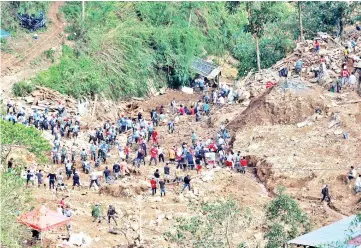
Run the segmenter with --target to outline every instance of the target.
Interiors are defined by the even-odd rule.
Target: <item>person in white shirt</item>
[[[354,91],[356,88],[356,75],[355,77],[354,72],[352,72],[349,78],[349,80],[350,88]]]
[[[231,168],[233,168],[233,163],[234,159],[233,156],[233,152],[230,151],[227,156],[226,163],[227,166]]]
[[[164,149],[160,146],[158,146],[158,155],[159,163],[162,162],[164,163],[165,159],[164,161]]]
[[[89,190],[92,186],[94,182],[98,187],[100,186],[98,182],[98,176],[96,172],[97,171],[93,171],[90,175],[91,182],[89,188]]]
[[[352,165],[350,168],[350,170],[348,174],[346,179],[347,183],[351,180],[356,178],[356,173],[357,175],[356,171]]]
[[[218,100],[218,101],[220,105],[224,105],[225,103],[225,101],[223,96],[220,96]]]
[[[361,175],[360,173],[355,182],[355,191],[356,195],[360,190],[361,184]]]

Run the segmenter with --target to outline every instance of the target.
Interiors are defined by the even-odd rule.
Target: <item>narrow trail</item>
[[[39,56],[45,51],[50,49],[55,46],[61,44],[63,39],[60,34],[64,31],[65,24],[66,24],[59,14],[61,6],[64,4],[64,1],[58,1],[51,4],[49,10],[48,17],[48,23],[49,27],[45,32],[40,34],[38,40],[31,39],[31,41],[27,42],[25,46],[20,48],[20,58],[15,54],[2,54],[1,76],[10,76],[17,73],[24,68],[25,64],[26,65]],[[14,41],[10,40],[9,45],[15,49],[15,50],[19,50],[18,44]]]

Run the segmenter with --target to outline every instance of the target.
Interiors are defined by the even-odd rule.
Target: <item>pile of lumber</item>
[[[69,96],[63,95],[57,92],[50,89],[38,86],[36,86],[36,90],[31,93],[31,95],[24,98],[27,104],[31,104],[31,108],[33,109],[37,109],[42,110],[48,109],[49,112],[54,112],[56,111],[60,101],[66,108],[66,112],[74,114],[77,113],[77,101]]]

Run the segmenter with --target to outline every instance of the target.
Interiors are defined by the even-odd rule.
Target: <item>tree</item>
[[[165,237],[179,246],[196,247],[194,248],[203,247],[211,248],[226,247],[234,247],[234,242],[232,238],[232,235],[250,225],[252,218],[250,210],[241,211],[234,200],[229,199],[223,202],[219,201],[212,203],[207,203],[203,204],[199,207],[195,207],[194,211],[195,215],[188,218],[179,218],[175,227],[175,230],[165,233]],[[243,242],[238,246],[243,248]]]
[[[24,191],[24,180],[14,173],[1,173],[0,178],[1,182],[0,189],[0,212],[1,216],[0,221],[1,243],[3,247],[22,247],[22,242],[28,233],[26,227],[16,222],[16,218],[19,214],[29,210],[29,203],[31,200],[30,191]]]
[[[303,3],[304,9],[302,13],[305,21],[303,23],[305,27],[309,37],[313,37],[315,33],[320,32],[324,32],[333,33],[338,36],[342,36],[343,31],[344,27],[350,20],[351,13],[356,9],[357,3],[343,2],[333,2],[330,1],[326,2],[307,2]]]
[[[265,236],[269,240],[265,248],[277,248],[283,246],[287,240],[294,238],[302,232],[309,231],[310,227],[310,223],[307,214],[301,209],[296,201],[289,195],[285,193],[285,188],[279,188],[277,193],[277,197],[270,202],[267,207],[266,212],[266,216],[268,224],[268,231]]]
[[[298,9],[299,21],[300,35],[300,39],[303,43],[304,39],[303,27],[302,18],[302,2],[300,1],[297,2]]]
[[[1,163],[5,162],[13,147],[23,147],[38,157],[42,163],[47,161],[46,152],[52,150],[49,142],[42,137],[41,132],[33,127],[27,127],[21,124],[14,124],[11,122],[0,120],[0,134],[1,138],[0,142],[2,146],[1,153]]]
[[[264,32],[265,24],[271,22],[275,21],[277,18],[277,14],[273,8],[277,3],[273,2],[247,2],[246,7],[248,15],[248,23],[245,28],[245,31],[251,33],[255,39],[256,45],[257,67],[259,72],[261,69],[260,59],[259,42],[259,38],[261,38]]]

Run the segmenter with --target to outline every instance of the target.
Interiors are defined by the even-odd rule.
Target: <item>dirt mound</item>
[[[236,118],[229,123],[227,127],[233,134],[239,130],[246,126],[285,124],[294,124],[303,121],[308,117],[315,113],[315,110],[318,108],[322,111],[328,110],[324,102],[319,97],[315,97],[315,94],[306,91],[301,93],[284,92],[278,88],[269,88],[260,96],[252,100],[247,108]]]
[[[99,191],[99,194],[104,194],[109,195],[115,197],[132,197],[134,196],[143,194],[145,192],[149,191],[149,186],[143,183],[144,184],[129,184],[111,185],[102,187]]]

